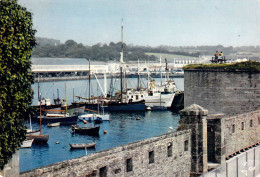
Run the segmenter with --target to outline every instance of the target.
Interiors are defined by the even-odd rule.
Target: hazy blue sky
[[[260,45],[260,0],[18,0],[19,4],[24,6],[33,13],[34,28],[37,30],[37,36],[57,39],[64,42],[68,39],[72,39],[79,43],[90,44],[116,42],[120,41],[121,18],[124,18],[124,40],[127,44],[156,46],[159,45],[167,45],[178,46],[183,45],[187,46],[194,45],[214,45],[221,44],[225,46]]]

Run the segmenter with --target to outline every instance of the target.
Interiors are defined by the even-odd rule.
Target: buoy
[[[136,120],[140,120],[139,116],[138,118],[137,116]]]
[[[108,133],[106,132],[108,131],[103,131],[104,134]]]
[[[87,124],[87,121],[85,120],[82,121],[84,122],[82,123]]]

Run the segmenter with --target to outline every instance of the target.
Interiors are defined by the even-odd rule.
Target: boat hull
[[[50,117],[42,116],[41,118],[42,123],[55,123],[60,122],[60,125],[73,124],[77,123],[78,117],[78,116],[61,117]],[[40,121],[40,117],[36,118],[39,120],[37,121]]]
[[[89,121],[93,121],[97,119],[98,117],[102,118],[103,121],[109,121],[110,119],[108,113],[107,115],[93,114],[88,114],[80,116],[79,115],[79,120],[83,121],[84,120]]]
[[[34,139],[34,142],[37,143],[47,143],[49,138],[49,135],[28,135],[30,136],[26,136],[26,140],[27,138],[29,140]]]
[[[71,149],[80,149],[91,148],[95,148],[96,143],[80,143],[78,144],[70,144]]]
[[[95,126],[97,127],[72,127],[72,131],[75,133],[86,135],[99,136],[99,132],[100,126]]]

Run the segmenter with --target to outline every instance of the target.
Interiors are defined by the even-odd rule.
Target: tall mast
[[[139,66],[139,58],[138,60],[138,69],[137,67],[138,71],[137,70],[138,74],[138,77],[137,90],[140,90],[140,79]]]
[[[169,71],[168,66],[167,59],[165,57],[166,67],[166,77],[167,81],[166,79],[167,83],[169,80],[169,74],[168,69]]]
[[[90,102],[90,82],[91,84],[90,75],[90,71],[91,73],[90,68],[90,59],[88,60],[89,62],[89,95],[88,93],[89,97],[89,104]]]
[[[120,86],[121,86],[120,101],[122,102],[123,85],[123,20],[122,18],[121,31],[121,45],[120,60],[120,83],[121,81]]]

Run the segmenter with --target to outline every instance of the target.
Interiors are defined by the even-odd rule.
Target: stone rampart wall
[[[189,176],[191,165],[191,150],[190,145],[191,141],[190,130],[173,132],[160,136],[124,145],[100,152],[77,158],[57,163],[25,172],[20,174],[21,177],[46,176],[104,176],[130,176],[156,176],[167,176],[171,177],[180,176]]]
[[[256,110],[258,111],[255,111],[238,115],[237,116],[227,117],[223,119],[224,123],[224,136],[225,152],[225,156],[227,157],[235,153],[245,149],[258,143],[260,143],[260,110]]]
[[[201,70],[185,70],[184,77],[184,88],[185,92],[184,103],[184,107],[187,107],[195,103],[203,107],[209,111],[209,114],[223,113],[227,115],[232,115],[239,114],[247,112],[254,111],[260,108],[260,73],[258,72],[252,73],[254,72],[238,71],[237,72],[231,71],[207,70]]]
[[[0,177],[15,177],[19,176],[19,150],[17,150],[12,156],[12,157],[9,162],[9,163],[5,165],[3,170],[0,170]]]

